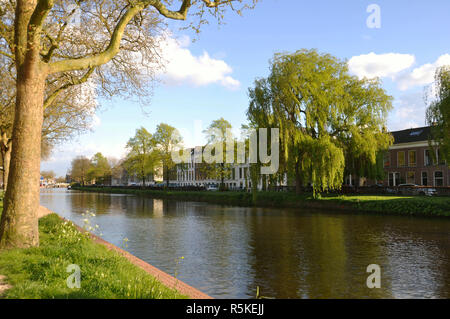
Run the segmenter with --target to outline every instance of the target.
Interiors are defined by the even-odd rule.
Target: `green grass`
[[[391,212],[404,215],[415,215],[438,216],[450,216],[450,197],[436,197],[414,196],[389,196],[357,195],[349,196],[342,196],[324,197],[320,200],[329,200],[338,204],[351,205],[356,208],[364,211],[383,212]]]
[[[40,247],[33,248],[8,250],[0,252],[0,274],[5,275],[12,288],[6,291],[3,298],[36,298],[40,299],[59,298],[138,298],[159,299],[186,298],[175,291],[164,286],[153,277],[141,269],[131,263],[125,258],[101,245],[95,243],[86,235],[81,233],[69,222],[64,222],[55,214],[51,214],[39,220],[40,240]],[[81,272],[81,288],[70,289],[65,282],[71,273],[66,272],[67,266],[71,264],[79,265]],[[0,200],[0,212],[2,203]]]
[[[241,206],[274,207],[307,208],[316,208],[330,210],[351,211],[405,215],[440,216],[450,216],[450,197],[403,196],[382,195],[378,196],[368,195],[323,195],[318,199],[314,199],[312,194],[307,193],[300,195],[294,193],[282,192],[258,192],[254,202],[251,193],[230,191],[224,192],[190,191],[175,191],[153,190],[127,189],[100,187],[89,187],[73,188],[86,191],[143,195],[157,198],[192,201],[201,201],[221,204]]]

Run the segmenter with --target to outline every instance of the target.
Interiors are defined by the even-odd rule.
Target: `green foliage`
[[[276,54],[271,62],[271,73],[267,79],[256,79],[254,88],[249,89],[250,104],[247,115],[253,127],[280,127],[281,158],[280,171],[295,177],[298,187],[311,182],[314,193],[339,188],[342,184],[344,173],[350,173],[364,175],[370,177],[379,173],[378,168],[379,153],[387,149],[392,142],[392,138],[384,129],[387,114],[391,107],[392,98],[385,93],[378,80],[361,80],[349,75],[346,61],[341,61],[329,54],[321,54],[314,50],[302,50],[289,54]]]
[[[71,163],[71,170],[70,174],[73,180],[83,185],[87,182],[88,182],[88,172],[90,168],[91,164],[89,159],[83,156],[79,156],[75,158],[74,158]]]
[[[207,162],[200,166],[202,171],[206,176],[207,178],[220,180],[220,187],[224,189],[224,179],[231,177],[232,167],[233,167],[231,163],[227,163],[226,157],[227,151],[233,151],[236,156],[235,149],[231,150],[227,150],[226,140],[234,140],[231,131],[232,125],[228,121],[223,118],[221,118],[212,122],[207,129],[202,132],[206,135],[208,143],[206,147],[213,147],[212,152],[213,157],[217,156],[218,160],[211,163]],[[222,154],[220,154],[217,146],[222,147]]]
[[[436,94],[435,99],[428,108],[426,114],[427,121],[429,125],[432,125],[432,138],[438,145],[440,149],[440,155],[450,164],[450,66],[446,66],[439,68],[436,72],[435,78]]]
[[[93,242],[88,236],[77,231],[75,227],[69,222],[63,222],[55,213],[40,219],[39,225],[41,242],[39,247],[24,249],[16,249],[5,251],[0,254],[0,273],[6,276],[12,288],[6,291],[6,298],[18,298],[22,299],[35,298],[51,299],[56,298],[142,298],[158,299],[162,298],[166,299],[183,297],[175,291],[164,286],[154,278],[115,252]],[[66,279],[71,274],[66,272],[66,267],[71,264],[76,264],[80,266],[81,272],[81,288],[69,289],[66,284]]]
[[[225,142],[226,137],[229,136],[230,131],[229,131],[232,127],[232,125],[226,120],[222,117],[221,119],[215,120],[209,125],[207,129],[202,132],[206,135],[206,136],[209,143],[220,142]]]
[[[160,123],[157,127],[155,132],[153,138],[156,144],[159,157],[159,159],[162,163],[163,167],[163,171],[167,185],[168,185],[169,181],[169,172],[175,165],[172,159],[172,152],[180,149],[182,138],[176,128],[164,123]]]
[[[329,136],[324,135],[317,139],[302,134],[298,136],[302,139],[297,144],[302,154],[299,158],[301,170],[302,178],[304,180],[310,181],[313,188],[314,197],[319,192],[325,191],[331,189],[339,189],[342,183],[345,164],[345,160],[343,150],[334,144]]]
[[[90,166],[88,170],[87,175],[89,180],[95,180],[97,184],[105,184],[111,177],[111,168],[106,157],[103,156],[102,153],[98,152],[92,158],[90,162]]]
[[[154,174],[159,155],[156,149],[156,143],[151,133],[148,132],[145,128],[141,127],[140,129],[137,129],[134,137],[130,138],[126,146],[128,150],[126,158],[123,165],[129,174],[138,176],[142,180],[144,185],[147,178]]]

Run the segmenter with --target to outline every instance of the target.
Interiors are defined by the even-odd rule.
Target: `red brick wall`
[[[389,181],[389,177],[388,173],[398,172],[400,175],[402,183],[413,182],[411,181],[407,181],[407,172],[415,172],[415,177],[414,184],[422,185],[422,177],[421,179],[422,172],[427,172],[427,186],[434,186],[434,172],[439,171],[443,171],[443,186],[450,186],[450,168],[446,165],[435,165],[425,166],[425,150],[429,148],[425,146],[423,147],[407,147],[399,149],[394,149],[389,151],[390,155],[390,166],[385,166],[386,176],[384,183],[387,187]],[[397,161],[397,153],[404,150],[405,154],[405,167],[399,167]],[[409,160],[408,151],[412,151],[416,150],[416,166],[410,165]]]

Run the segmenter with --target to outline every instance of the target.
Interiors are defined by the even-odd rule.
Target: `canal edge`
[[[214,298],[176,278],[150,264],[113,244],[88,231],[71,221],[66,219],[58,214],[57,216],[64,221],[71,222],[77,230],[83,233],[87,232],[93,241],[105,247],[109,250],[113,250],[136,266],[140,268],[152,276],[164,285],[169,288],[177,290],[181,294],[185,295],[192,299],[214,299]]]

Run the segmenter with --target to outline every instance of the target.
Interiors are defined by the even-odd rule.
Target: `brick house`
[[[391,132],[394,138],[394,143],[390,148],[384,159],[384,168],[387,174],[384,185],[389,186],[397,186],[401,184],[409,183],[427,186],[450,186],[450,169],[446,162],[440,158],[439,150],[430,150],[429,143],[430,131],[430,126]],[[432,151],[435,153],[433,157]]]

